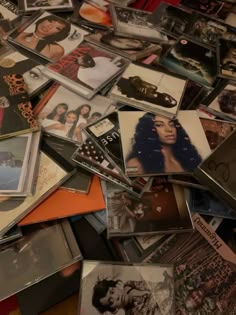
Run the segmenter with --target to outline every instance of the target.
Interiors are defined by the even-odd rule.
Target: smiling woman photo
[[[136,126],[134,138],[134,143],[131,150],[126,160],[126,165],[127,169],[136,169],[139,174],[164,173],[171,173],[192,172],[198,165],[202,159],[194,145],[191,142],[190,138],[177,119],[171,119],[164,117],[147,113],[139,119],[139,121]]]
[[[26,47],[36,51],[51,60],[56,61],[64,55],[64,49],[58,42],[62,41],[69,35],[71,27],[68,22],[56,16],[52,15],[48,15],[38,20],[35,24],[35,29],[32,33],[22,32],[16,37],[16,41]]]

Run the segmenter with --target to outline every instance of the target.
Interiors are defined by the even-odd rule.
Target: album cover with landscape
[[[34,117],[26,86],[24,79],[22,75],[13,73],[13,74],[4,75],[1,82],[0,89],[1,96],[0,99],[0,139],[10,137],[37,130],[38,128],[38,123]]]

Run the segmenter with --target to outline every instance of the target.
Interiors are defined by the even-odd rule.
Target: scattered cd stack
[[[22,315],[36,315],[79,290],[78,306],[73,314],[81,315],[114,314],[144,315],[151,314],[173,315],[218,314],[233,315],[236,311],[236,184],[234,177],[236,166],[236,42],[236,5],[233,0],[176,0],[172,1],[86,0],[34,0],[14,1],[2,0],[0,4],[0,213],[0,280],[5,285],[0,287],[0,301],[17,294]],[[47,303],[30,310],[25,301],[41,295]],[[54,280],[61,284],[60,294],[52,294],[50,285]]]

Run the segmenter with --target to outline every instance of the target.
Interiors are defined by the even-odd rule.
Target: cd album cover
[[[207,185],[218,198],[222,198],[224,200],[234,209],[236,204],[236,194],[235,169],[236,164],[235,161],[235,156],[232,152],[234,153],[235,147],[236,135],[236,131],[233,131],[212,153],[209,157],[202,162],[195,171],[196,176],[203,184]]]
[[[40,9],[50,11],[62,11],[60,12],[67,11],[72,11],[73,9],[73,4],[72,0],[24,0],[18,2],[18,8],[19,12],[30,13],[34,12]]]
[[[56,62],[49,65],[43,70],[45,75],[58,81],[63,85],[72,90],[76,93],[90,100],[96,93],[99,90],[110,80],[124,70],[124,67],[128,65],[128,60],[125,59],[111,52],[102,49],[90,43],[84,41],[75,49],[70,53]]]
[[[0,245],[0,258],[1,264],[0,276],[6,285],[0,287],[0,300],[4,299],[11,295],[15,294],[25,288],[33,285],[71,264],[81,259],[81,254],[69,223],[65,220],[60,223],[51,223],[47,225],[41,225],[33,227],[25,232],[23,237],[11,243]],[[27,265],[27,272],[24,271]]]
[[[146,57],[152,52],[156,51],[158,49],[158,45],[152,43],[144,40],[133,38],[129,38],[116,35],[111,31],[97,31],[97,32],[85,36],[85,40],[101,46],[102,47],[111,50],[120,55],[131,60],[135,60]]]
[[[15,193],[19,193],[23,191],[29,161],[29,157],[31,152],[32,133],[16,137],[12,137],[1,141],[0,162],[0,196],[3,194]]]
[[[208,110],[217,116],[234,120],[236,120],[236,86],[233,82],[229,82],[223,89],[220,93],[216,95],[207,107],[206,109]]]
[[[235,27],[236,25],[236,7],[234,3],[228,3],[232,1],[224,1],[216,0],[212,1],[198,0],[193,1],[191,0],[180,0],[180,5],[183,6],[187,7],[200,12],[204,14],[209,15],[216,18],[224,21],[225,23]]]
[[[31,97],[38,92],[45,86],[49,83],[49,79],[45,78],[42,74],[42,68],[44,67],[37,62],[16,51],[8,49],[4,54],[0,55],[0,71],[1,75],[18,74],[22,75],[26,85],[27,91],[30,97]]]
[[[109,111],[115,108],[110,99],[98,95],[89,101],[74,93],[60,85],[54,84],[48,91],[34,109],[34,113],[38,120],[44,131],[56,136],[79,143],[82,143],[85,139],[82,129],[88,124],[96,121],[97,120]]]
[[[211,151],[199,118],[197,112],[193,110],[189,111],[179,111],[178,115],[176,119],[172,119],[140,111],[132,112],[119,112],[119,118],[121,138],[126,175],[130,176],[136,176],[141,174],[152,175],[179,173],[192,173],[193,171]]]
[[[235,301],[236,287],[236,255],[204,220],[198,214],[194,214],[193,219],[195,230],[192,234],[180,234],[172,235],[155,250],[145,261],[151,263],[160,263],[164,264],[173,263],[175,274],[175,314],[217,314],[226,315],[233,314],[236,305]]]
[[[200,120],[207,138],[208,142],[210,146],[211,150],[213,150],[227,138],[232,131],[236,128],[236,124],[225,121],[208,119],[206,118],[200,118]]]
[[[175,300],[173,265],[139,265],[137,264],[131,265],[115,263],[105,263],[93,261],[84,261],[83,263],[81,288],[83,288],[81,292],[79,304],[79,314],[88,315],[107,312],[119,315],[124,314],[136,315],[139,314],[153,314],[174,315],[174,301]]]
[[[1,1],[0,8],[0,19],[3,20],[7,20],[11,21],[15,19],[17,16],[17,7],[12,2],[8,1]]]
[[[36,130],[38,129],[38,125],[36,120],[33,114],[30,101],[25,82],[22,75],[18,74],[10,74],[2,77],[0,88],[0,95],[1,93],[0,102],[0,139],[25,133]]]
[[[140,10],[136,10],[131,8],[123,7],[116,5],[110,5],[110,9],[114,30],[115,34],[133,38],[137,37],[155,42],[165,41],[169,40],[166,34],[159,31],[155,28],[153,24],[149,21],[149,17],[151,13],[146,11]]]
[[[114,87],[111,92],[111,97],[122,102],[146,111],[171,117],[175,116],[181,103],[182,96],[185,90],[186,80],[170,75],[144,67],[132,64],[130,64],[124,72]]]
[[[107,198],[106,202],[107,206],[107,231],[109,237],[120,236],[128,236],[152,234],[157,234],[181,232],[191,231],[193,228],[189,211],[185,199],[183,187],[164,182],[155,187],[155,191],[145,191],[140,199],[138,200],[123,190],[113,185],[107,183]]]
[[[177,73],[186,77],[191,80],[206,86],[212,86],[216,78],[217,74],[217,64],[216,53],[213,49],[204,47],[197,43],[186,38],[180,38],[176,43],[166,54],[160,61],[160,64],[169,69]]]
[[[54,61],[58,60],[71,51],[77,47],[83,39],[84,35],[88,34],[88,32],[75,26],[69,22],[55,15],[51,14],[47,12],[40,11],[34,14],[15,30],[9,34],[8,39],[9,41],[26,49],[44,58],[49,61]],[[53,28],[51,27],[53,24]]]
[[[70,175],[67,171],[63,169],[46,155],[42,151],[40,154],[39,169],[37,182],[35,191],[34,195],[30,195],[25,198],[13,199],[9,197],[2,197],[0,201],[0,236],[4,235],[7,231],[28,213],[38,204],[43,201],[43,199],[47,197],[48,193],[54,190],[61,184],[63,180],[66,180]]]
[[[220,38],[218,48],[218,62],[220,70],[220,75],[227,78],[234,80],[236,80],[236,59],[235,55],[236,49],[236,42],[232,40],[228,40]]]
[[[162,31],[166,32],[175,37],[179,37],[180,36],[187,31],[188,31],[188,27],[192,19],[192,11],[190,10],[186,10],[167,4],[169,3],[161,2],[158,6],[156,10],[152,13],[148,19],[148,21],[152,23],[153,27],[160,31]]]

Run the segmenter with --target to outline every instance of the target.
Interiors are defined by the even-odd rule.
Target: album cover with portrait
[[[207,106],[201,106],[205,110],[216,116],[227,120],[236,121],[236,86],[235,82],[231,81],[230,81],[225,84],[222,84],[220,88],[214,91],[209,95],[209,99],[208,100],[206,99]]]
[[[150,42],[144,40],[133,38],[129,38],[116,35],[111,31],[97,31],[97,32],[86,35],[85,38],[86,41],[91,42],[100,46],[106,49],[113,51],[118,54],[124,57],[134,61],[146,57],[159,48],[159,45],[153,44]]]
[[[47,92],[34,109],[34,113],[43,130],[48,133],[76,143],[82,143],[86,138],[82,133],[82,129],[88,124],[94,122],[107,113],[115,109],[115,106],[113,105],[111,100],[102,96],[98,95],[88,102],[86,99],[55,83]]]
[[[217,47],[218,43],[218,39],[222,37],[222,38],[234,40],[236,39],[235,28],[224,23],[218,20],[202,14],[194,14],[192,22],[188,29],[186,33],[194,40],[198,42],[199,42],[207,47],[211,46],[213,47]]]
[[[82,269],[81,292],[79,302],[79,310],[78,314],[89,315],[99,313],[114,313],[118,315],[125,314],[135,315],[140,314],[152,314],[175,315],[175,293],[174,282],[173,265],[132,264],[113,262],[108,262],[88,261],[84,260]]]
[[[38,128],[38,124],[33,114],[32,108],[24,79],[22,75],[13,73],[12,74],[4,75],[1,80],[0,89],[0,139],[10,137],[37,130]]]
[[[122,148],[126,174],[131,177],[134,176],[144,175],[149,176],[153,175],[186,174],[192,174],[194,170],[211,152],[210,148],[199,118],[197,112],[193,110],[186,110],[184,111],[179,111],[177,118],[172,119],[162,116],[140,111],[118,112],[120,128]]]
[[[70,53],[56,62],[48,65],[43,72],[47,77],[54,79],[58,81],[67,88],[84,97],[89,100],[112,79],[125,69],[129,62],[128,60],[118,55],[103,49],[91,43],[84,41],[75,49]]]
[[[36,224],[33,226],[24,229],[24,236],[13,242],[1,245],[0,248],[0,258],[1,272],[0,270],[1,279],[4,281],[5,285],[0,287],[0,300],[2,300],[17,293],[22,290],[30,287],[70,265],[82,259],[82,257],[74,236],[69,222],[65,219],[60,222],[51,222],[48,224]],[[27,272],[24,271],[27,265]]]
[[[232,40],[229,40],[221,38],[219,41],[218,49],[218,53],[217,58],[218,56],[219,75],[228,79],[236,80],[236,41]]]
[[[0,71],[1,75],[18,74],[22,75],[26,85],[27,91],[30,97],[31,98],[38,93],[49,84],[50,80],[42,75],[42,71],[43,65],[41,65],[36,61],[31,58],[29,58],[19,52],[12,49],[9,46],[5,45],[5,48],[2,54],[0,49]]]
[[[79,4],[76,4],[74,8],[74,12],[71,17],[71,21],[76,24],[83,26],[81,27],[86,27],[92,30],[94,29],[103,30],[109,30],[112,26],[112,22],[107,1],[98,1],[96,2],[100,4],[100,6],[96,5],[94,1],[93,2],[87,1],[83,1]]]
[[[213,228],[199,215],[195,214],[193,218],[195,229],[193,233],[172,235],[153,251],[144,261],[150,263],[160,263],[164,264],[173,263],[175,275],[175,314],[219,314],[226,315],[231,314],[235,311],[236,277],[235,269],[236,267],[236,255],[217,234]]]
[[[138,65],[130,64],[119,79],[114,87],[111,91],[111,98],[145,111],[164,115],[172,118],[177,114],[186,86],[186,80],[158,71],[149,69]]]
[[[53,11],[58,12],[73,11],[73,1],[71,0],[21,0],[23,1],[18,1],[18,9],[19,13],[25,13],[27,14],[32,13],[38,10]]]
[[[216,78],[218,70],[217,63],[216,53],[214,49],[205,47],[191,40],[187,38],[180,38],[176,43],[160,60],[160,64],[170,70],[186,77],[191,80],[203,85],[208,86],[212,86]]]
[[[141,198],[137,200],[127,192],[116,186],[107,183],[106,212],[107,210],[107,229],[108,237],[133,236],[137,235],[158,234],[181,233],[187,232],[193,229],[190,213],[185,199],[184,188],[179,185],[174,185],[168,182],[158,183],[158,185],[144,192]]]
[[[235,129],[203,162],[196,168],[195,173],[196,176],[199,181],[210,188],[212,192],[217,198],[221,198],[223,200],[231,207],[235,210],[236,202],[236,195],[235,170],[235,157],[233,153],[235,149],[236,133]]]
[[[3,198],[0,202],[0,236],[2,236],[16,224],[26,215],[34,208],[46,198],[50,194],[59,187],[62,183],[64,181],[72,175],[71,169],[67,169],[63,168],[55,162],[44,153],[40,152],[38,173],[35,191],[35,193],[24,198],[10,198],[12,197]]]
[[[153,23],[149,19],[151,13],[147,11],[139,10],[134,9],[111,4],[110,7],[111,16],[115,34],[126,37],[139,38],[152,41],[153,42],[167,41],[168,39],[167,34],[156,29]]]
[[[165,2],[161,2],[157,7],[155,11],[149,16],[148,21],[152,24],[154,28],[160,31],[163,31],[177,38],[188,31],[188,27],[189,27],[192,20],[192,16],[193,14],[192,10],[182,8],[170,5],[169,4]]]
[[[82,42],[84,35],[88,34],[88,32],[72,24],[68,21],[61,18],[46,11],[46,12],[40,10],[35,13],[23,23],[20,25],[8,35],[8,40],[14,44],[23,48],[49,61],[53,62],[58,60],[74,49]]]
[[[210,146],[211,150],[213,150],[225,140],[232,132],[236,127],[236,123],[233,123],[221,120],[215,120],[204,118],[200,118],[200,120],[207,138],[208,142]]]

